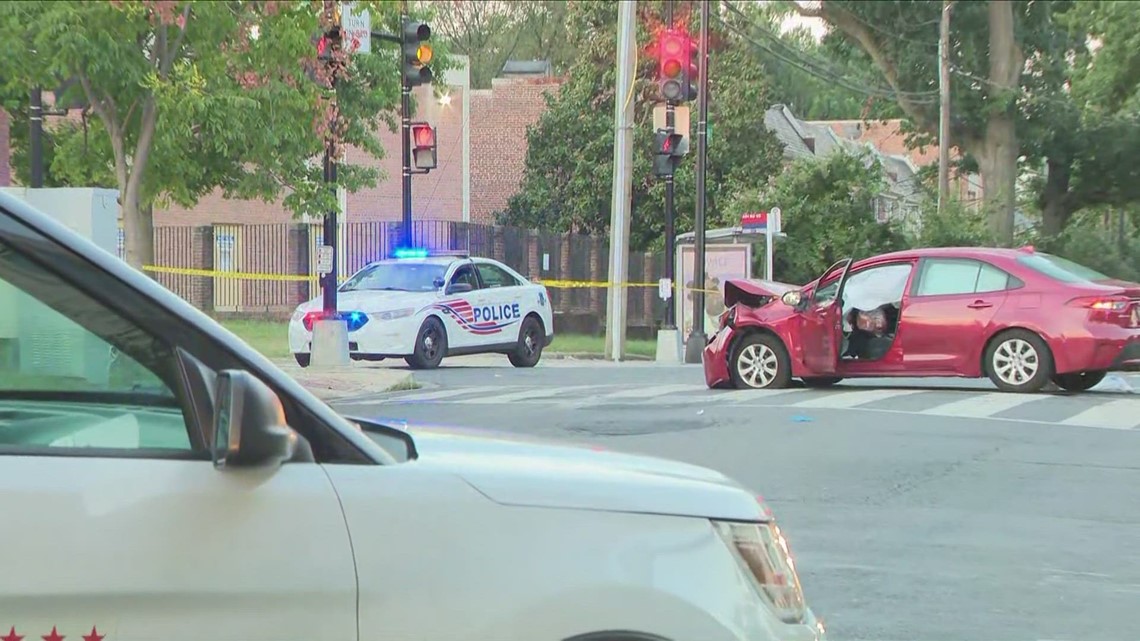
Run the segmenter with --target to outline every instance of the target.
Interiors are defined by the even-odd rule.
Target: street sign
[[[741,227],[747,231],[766,231],[769,223],[769,212],[748,212],[741,215]]]
[[[661,278],[659,281],[659,297],[663,300],[669,300],[672,296],[672,281],[668,278]]]
[[[333,261],[333,248],[328,245],[321,245],[317,247],[317,272],[322,275],[326,275],[332,271]]]
[[[772,233],[777,235],[781,233],[782,222],[781,211],[780,207],[773,207],[769,212],[770,223],[772,227]]]
[[[342,3],[342,39],[344,49],[351,54],[370,54],[371,27],[370,14],[367,9],[356,9],[355,2]]]

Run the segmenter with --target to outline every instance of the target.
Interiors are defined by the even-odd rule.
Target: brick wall
[[[525,164],[527,128],[536,123],[546,108],[544,93],[558,91],[560,80],[551,77],[494,79],[491,90],[472,91],[471,111],[471,223],[492,223],[494,213],[504,208],[508,200],[518,189]]]
[[[10,150],[10,130],[9,117],[6,111],[0,109],[0,187],[11,185]]]

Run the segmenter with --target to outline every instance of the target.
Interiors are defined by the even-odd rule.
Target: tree
[[[834,153],[823,159],[807,158],[798,160],[763,190],[739,193],[728,208],[735,214],[764,209],[778,202],[783,218],[782,228],[788,237],[779,241],[774,251],[774,275],[777,280],[800,284],[818,277],[827,267],[844,258],[858,259],[903,248],[906,240],[892,225],[876,222],[873,203],[884,187],[883,171],[877,160],[864,155]]]
[[[987,209],[998,242],[1013,242],[1014,187],[1021,171],[1036,175],[1029,183],[1041,215],[1041,233],[1048,238],[1060,234],[1074,212],[1102,204],[1119,205],[1140,199],[1140,184],[1133,169],[1140,160],[1140,133],[1134,103],[1109,99],[1135,94],[1137,67],[1130,24],[1140,17],[1140,5],[1103,1],[993,2],[955,2],[952,11],[951,143],[967,152],[963,168],[977,167],[982,175]],[[800,14],[823,17],[834,30],[824,41],[833,57],[857,61],[877,70],[897,94],[896,100],[915,129],[914,142],[931,142],[937,134],[937,103],[925,98],[936,90],[939,2],[844,2],[825,0],[817,6],[793,5]],[[1102,43],[1098,51],[1087,47],[1089,41]]]
[[[1036,50],[1032,41],[1015,39],[1015,25],[1019,32],[1033,31],[1048,10],[1022,10],[1027,3],[993,0],[986,3],[955,3],[953,11],[953,63],[961,73],[952,84],[953,141],[976,160],[983,180],[986,207],[991,213],[995,236],[1006,242],[1012,242],[1019,146],[1016,129],[1018,87],[1025,57]],[[938,71],[937,44],[941,2],[855,2],[822,0],[817,7],[792,4],[801,15],[822,18],[842,37],[874,64],[895,94],[896,102],[919,132],[936,137],[938,122],[937,85]],[[1019,19],[1013,16],[1016,5]]]
[[[520,190],[499,217],[501,223],[585,233],[607,233],[610,220],[613,150],[616,17],[615,2],[570,2],[568,18],[569,33],[575,34],[578,58],[556,95],[548,97],[548,109],[529,132],[526,166]],[[764,70],[738,39],[717,22],[710,50],[710,118],[715,130],[708,161],[708,225],[729,222],[721,202],[740,189],[757,188],[779,169],[782,150],[774,136],[763,127],[763,113],[770,103]],[[631,246],[638,249],[660,244],[663,238],[663,181],[652,175],[652,107],[657,100],[656,65],[649,46],[661,25],[662,3],[639,2],[639,53],[637,82],[622,98],[635,102]],[[681,163],[675,175],[675,201],[678,231],[691,229],[695,206],[696,104],[692,104],[690,155]],[[693,3],[676,3],[674,20],[696,32]]]
[[[452,52],[469,57],[472,89],[491,88],[492,79],[499,75],[508,60],[548,60],[556,73],[564,73],[575,52],[569,42],[566,19],[568,9],[566,0],[548,0],[525,2],[506,0],[473,1],[465,0],[432,0],[423,4],[435,10],[434,26],[437,35],[448,42]]]
[[[119,190],[128,262],[137,267],[153,262],[153,205],[168,200],[189,206],[216,188],[228,198],[284,198],[285,207],[297,214],[329,211],[338,201],[323,183],[319,157],[333,122],[334,107],[323,66],[317,64],[313,36],[318,33],[320,3],[274,2],[147,2],[42,1],[0,4],[0,77],[25,91],[36,85],[51,89],[73,80],[61,99],[87,105],[97,120],[87,135],[96,139],[87,174],[94,180],[109,167]],[[340,140],[380,158],[384,153],[373,133],[383,122],[393,127],[392,109],[398,97],[398,83],[391,81],[395,56],[385,51],[369,56],[353,56],[338,88],[336,133]],[[341,165],[339,184],[350,191],[375,183],[379,173],[372,169]],[[372,12],[374,25],[395,28],[398,17],[392,4],[358,3]],[[82,177],[73,154],[59,154],[51,162],[62,180]],[[58,138],[74,145],[76,132],[64,129]]]

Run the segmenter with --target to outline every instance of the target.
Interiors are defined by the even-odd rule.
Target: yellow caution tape
[[[302,275],[228,271],[147,265],[142,267],[145,272],[239,280],[305,282],[320,280],[320,275]],[[532,282],[556,289],[587,288],[609,288],[615,284],[603,281],[553,280],[537,280]],[[660,285],[656,282],[648,283],[631,282],[618,285],[627,288],[656,288]],[[715,289],[701,289],[682,287],[684,291],[699,291],[715,294],[720,292]],[[348,277],[341,275],[338,280],[342,282]]]

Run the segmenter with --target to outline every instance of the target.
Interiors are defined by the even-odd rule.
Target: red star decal
[[[41,636],[44,641],[62,641],[65,637],[57,632],[56,626],[54,626],[50,634]]]
[[[8,634],[2,637],[0,637],[0,641],[21,641],[25,636],[17,635],[15,631],[14,626],[11,626]]]
[[[89,635],[83,635],[81,638],[85,641],[102,641],[105,637],[105,635],[99,635],[95,626],[94,625]]]

